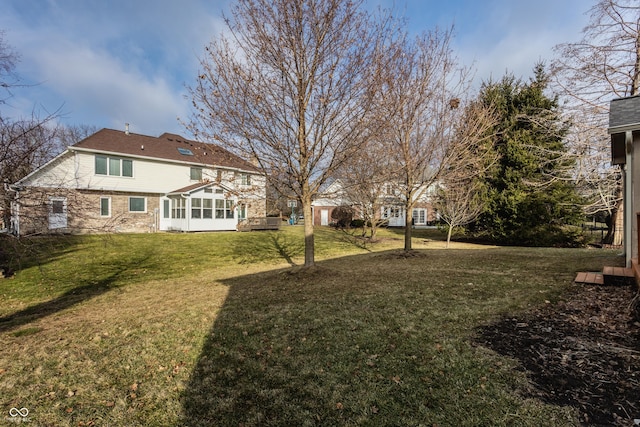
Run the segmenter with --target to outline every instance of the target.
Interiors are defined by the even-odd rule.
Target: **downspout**
[[[625,154],[626,158],[624,178],[624,207],[623,214],[624,232],[623,253],[625,257],[625,262],[627,267],[631,267],[631,259],[633,255],[633,243],[632,239],[633,217],[634,204],[633,195],[633,189],[634,185],[633,180],[633,136],[632,131],[625,131]]]

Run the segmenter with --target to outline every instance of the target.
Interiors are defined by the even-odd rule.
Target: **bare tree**
[[[367,145],[357,152],[343,165],[338,172],[343,189],[342,196],[347,198],[352,204],[356,206],[364,219],[363,236],[366,235],[366,228],[369,227],[371,240],[375,239],[377,229],[382,222],[381,215],[381,210],[384,204],[385,189],[389,182],[395,179],[386,148],[383,137],[376,136]]]
[[[0,229],[8,227],[10,222],[10,215],[11,194],[7,190],[7,186],[26,175],[49,160],[56,154],[56,132],[54,122],[58,115],[57,111],[42,118],[34,111],[29,119],[14,119],[7,117],[4,112],[0,110]],[[5,32],[0,29],[0,87],[6,91],[6,95],[0,98],[0,105],[5,105],[7,99],[11,97],[11,89],[17,85],[17,77],[14,71],[19,56],[5,41]]]
[[[287,178],[272,181],[281,192],[301,202],[305,218],[311,218],[311,200],[336,169],[367,140],[366,118],[374,106],[373,97],[377,81],[377,56],[391,32],[388,20],[375,20],[360,9],[363,0],[239,0],[227,22],[230,36],[221,36],[207,47],[197,84],[190,89],[194,110],[191,125],[192,132],[202,140],[213,139],[246,158],[254,158],[269,177]],[[305,221],[305,266],[314,265],[314,238],[312,221]]]
[[[555,83],[569,101],[564,110],[571,110],[575,127],[569,138],[574,150],[579,159],[576,180],[590,200],[587,212],[592,213],[604,210],[611,214],[611,225],[605,242],[620,244],[622,240],[621,230],[614,228],[621,214],[622,188],[621,173],[610,166],[609,138],[606,132],[609,101],[613,98],[637,95],[640,84],[640,6],[636,0],[599,0],[590,10],[590,21],[583,31],[583,38],[578,42],[561,44],[555,47],[558,55],[552,67]]]
[[[448,159],[447,167],[442,170],[436,195],[434,199],[434,205],[441,220],[448,224],[446,248],[449,248],[451,236],[456,227],[462,227],[474,221],[484,210],[486,206],[486,193],[485,178],[500,156],[493,147],[494,132],[493,128],[497,121],[497,115],[491,107],[484,106],[479,102],[473,102],[468,106],[455,125],[457,135],[464,142],[453,147],[452,152]]]
[[[94,125],[78,124],[80,125],[68,125],[59,127],[58,137],[60,148],[63,149],[69,146],[73,145],[94,134],[100,130],[99,128]]]
[[[478,113],[465,118],[473,121],[461,127],[469,99],[470,74],[468,69],[459,66],[450,48],[453,30],[444,31],[438,30],[423,34],[413,40],[405,38],[388,50],[391,60],[381,103],[388,119],[389,131],[388,149],[396,178],[397,190],[405,204],[405,235],[404,250],[412,250],[412,234],[411,219],[412,209],[420,198],[450,170],[452,160],[461,158],[476,139],[486,137],[486,133],[492,124],[488,112],[479,107],[474,110]],[[459,132],[465,128],[469,132]]]
[[[18,60],[18,55],[5,41],[5,32],[0,29],[0,86],[6,93],[4,96],[0,96],[0,104],[4,104],[11,95],[11,88],[16,85],[17,79],[14,73],[15,66]]]
[[[482,196],[482,187],[471,179],[458,182],[452,183],[440,187],[436,198],[435,206],[441,220],[447,224],[447,233],[446,248],[449,248],[451,239],[454,229],[468,224],[477,218],[483,210],[485,206]]]

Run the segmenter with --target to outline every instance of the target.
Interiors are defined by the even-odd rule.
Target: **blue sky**
[[[222,15],[230,0],[3,0],[0,27],[5,33],[5,41],[21,56],[16,71],[23,87],[15,88],[6,105],[0,105],[0,113],[13,118],[28,117],[34,109],[42,113],[63,108],[62,123],[121,129],[128,123],[132,132],[150,135],[172,132],[188,135],[177,118],[188,119],[190,105],[185,87],[193,83],[198,73],[198,62],[210,40],[225,30]],[[408,19],[410,31],[415,32],[454,25],[456,35],[454,47],[460,62],[476,68],[476,81],[501,78],[507,71],[527,80],[534,64],[540,60],[551,61],[553,45],[580,40],[582,28],[588,23],[588,11],[594,2],[589,0],[367,0],[367,7],[393,7]]]

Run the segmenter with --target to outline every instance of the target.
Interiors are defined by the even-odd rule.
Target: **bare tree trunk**
[[[310,267],[315,265],[314,252],[314,234],[312,221],[304,221],[305,246],[305,267]],[[305,218],[311,218],[310,212],[305,214]]]
[[[624,206],[622,200],[622,186],[620,185],[616,190],[615,198],[619,201],[611,211],[611,215],[609,224],[607,224],[608,228],[602,243],[608,245],[621,245],[623,241],[624,225],[622,219],[624,211]],[[618,226],[622,223],[622,227]]]
[[[311,196],[309,193],[307,198],[306,196],[304,200],[302,200],[304,217],[305,217],[304,226],[305,252],[305,256],[304,267],[310,267],[315,265],[315,261],[314,257],[315,251],[314,230],[311,203]]]
[[[450,223],[448,227],[448,228],[446,244],[446,248],[448,249],[450,245],[450,242],[452,234],[453,227]]]
[[[622,246],[624,239],[624,226],[625,228],[624,219],[624,204],[625,203],[621,202],[616,216],[616,222],[614,235],[613,240],[613,245],[618,246]]]
[[[405,216],[405,222],[404,245],[404,250],[407,251],[411,251],[412,249],[412,219],[410,215],[410,210],[408,207]]]

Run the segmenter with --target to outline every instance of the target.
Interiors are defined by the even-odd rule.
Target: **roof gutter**
[[[234,167],[219,165],[212,163],[203,163],[183,161],[176,160],[159,157],[147,156],[125,153],[78,147],[69,147],[67,150],[93,154],[100,154],[113,155],[131,158],[142,159],[149,159],[158,161],[162,161],[170,163],[186,165],[203,166],[211,167],[213,168],[218,167],[233,171],[253,173],[253,174],[266,176],[267,175],[260,172]]]

